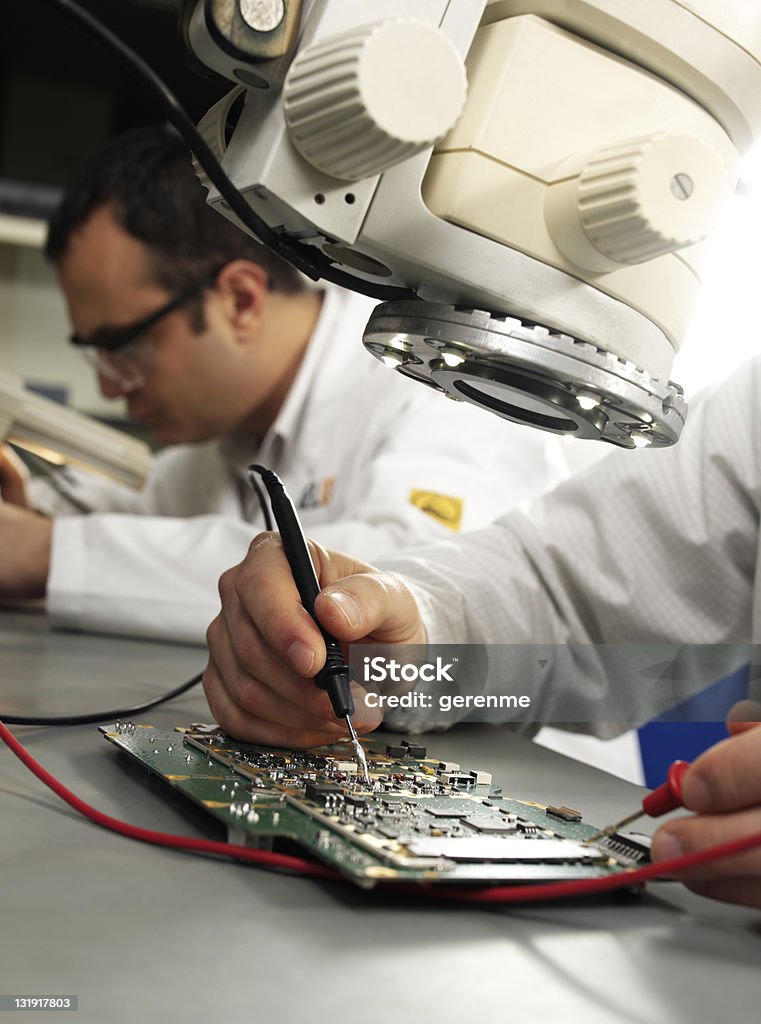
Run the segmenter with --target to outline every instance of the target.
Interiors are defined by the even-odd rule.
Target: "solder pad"
[[[598,828],[579,820],[565,820],[552,808],[504,796],[487,773],[465,770],[430,756],[419,745],[402,741],[386,748],[365,741],[371,780],[369,788],[358,772],[349,742],[302,752],[239,743],[210,726],[195,726],[170,732],[128,722],[100,728],[116,747],[223,823],[230,842],[261,849],[277,849],[285,842],[326,863],[366,889],[380,882],[482,884],[521,884],[601,877],[634,867],[647,858],[646,848],[619,836],[591,846],[582,845]],[[562,808],[568,819],[579,813]]]

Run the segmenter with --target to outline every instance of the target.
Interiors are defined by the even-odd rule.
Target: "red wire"
[[[723,843],[698,852],[604,877],[546,884],[514,886],[499,886],[476,889],[453,888],[440,886],[413,886],[420,895],[463,902],[484,903],[502,903],[525,902],[574,897],[630,886],[761,846],[761,833]],[[104,814],[83,801],[43,768],[0,720],[0,738],[21,761],[46,785],[74,809],[97,824],[133,839],[156,845],[244,860],[266,866],[285,869],[299,874],[326,879],[346,881],[345,877],[333,869],[304,859],[216,841],[189,838],[141,828]],[[403,889],[409,893],[410,886],[394,885],[393,889]]]
[[[74,809],[99,825],[131,838],[156,845],[169,847],[245,860],[268,866],[282,868],[315,877],[334,879],[342,877],[332,869],[300,858],[258,850],[253,850],[247,847],[210,840],[194,839],[141,828],[104,814],[83,801],[40,765],[4,725],[0,721],[0,737],[17,757],[45,784]]]

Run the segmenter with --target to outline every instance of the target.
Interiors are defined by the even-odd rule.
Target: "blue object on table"
[[[651,790],[664,782],[670,764],[677,759],[692,761],[707,748],[728,736],[724,721],[730,706],[747,696],[749,676],[747,665],[697,695],[672,708],[638,730],[638,736],[645,783]]]

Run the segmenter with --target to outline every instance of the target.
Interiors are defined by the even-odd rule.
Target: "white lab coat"
[[[748,648],[684,648],[680,645],[746,645],[761,640],[761,563],[759,557],[759,517],[761,513],[761,359],[754,359],[722,384],[695,398],[681,440],[671,449],[616,452],[563,483],[553,492],[487,527],[439,546],[406,553],[381,563],[404,574],[417,596],[432,643],[510,645],[487,678],[483,694],[507,693],[508,679],[532,698],[532,711],[520,729],[550,723],[606,736],[653,717],[670,703],[675,705],[746,661]],[[416,729],[450,726],[455,718],[516,718],[511,711],[438,714],[435,706],[430,712],[417,711],[413,724]],[[387,714],[388,724],[410,729],[410,716]],[[663,670],[674,655],[680,663],[679,674]],[[615,649],[587,645],[627,645]]]
[[[403,546],[450,534],[451,530],[410,502],[413,489],[464,500],[462,529],[485,524],[514,502],[534,495],[558,480],[563,470],[553,439],[444,397],[389,370],[363,350],[360,337],[374,303],[364,298],[332,287],[327,290],[320,317],[294,384],[273,426],[259,446],[251,437],[239,436],[202,444],[173,446],[160,453],[146,487],[140,494],[79,474],[71,491],[96,514],[82,515],[43,483],[37,483],[33,497],[39,509],[55,514],[48,592],[49,613],[55,626],[199,643],[218,608],[218,575],[243,558],[253,537],[264,527],[259,508],[244,471],[249,462],[259,462],[279,473],[299,509],[306,535],[369,561]]]

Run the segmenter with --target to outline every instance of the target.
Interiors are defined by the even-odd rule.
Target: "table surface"
[[[411,903],[398,897],[367,895],[349,885],[306,880],[140,844],[102,829],[75,814],[0,744],[0,909],[0,994],[78,994],[78,1020],[91,1022],[280,1020],[289,1024],[379,1024],[421,1022],[552,1020],[596,1024],[712,1024],[725,1018],[748,1019],[748,1007],[761,1005],[761,913],[703,900],[675,883],[655,883],[645,896],[613,895],[592,900],[486,908]],[[60,714],[105,709],[146,700],[200,671],[206,656],[196,648],[51,632],[42,612],[0,610],[0,710],[8,714]],[[426,739],[430,750],[446,759],[491,771],[509,796],[580,807],[592,823],[607,823],[638,804],[641,789],[490,726],[463,726]],[[190,835],[203,834],[203,823],[138,777],[92,726],[13,728],[34,756],[78,795],[105,812],[141,826]],[[167,727],[209,718],[200,688],[136,720]],[[24,1019],[51,1021],[50,1013],[24,1012]]]

